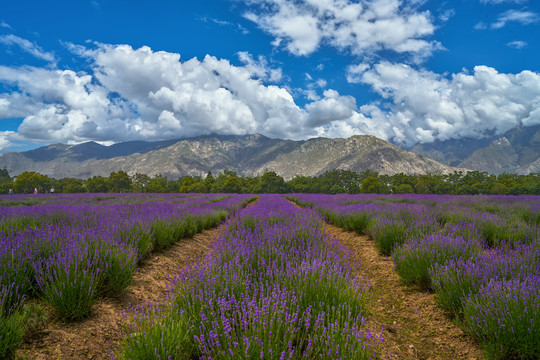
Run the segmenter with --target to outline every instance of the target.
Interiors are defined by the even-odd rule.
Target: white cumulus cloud
[[[247,134],[258,133],[271,137],[302,139],[316,136],[347,137],[358,134],[368,134],[405,144],[466,137],[481,137],[487,134],[500,134],[517,125],[540,125],[540,74],[530,71],[506,75],[486,66],[476,66],[473,71],[444,75],[402,64],[383,62],[373,65],[362,63],[347,67],[348,82],[367,84],[382,97],[380,101],[358,106],[355,98],[326,88],[326,80],[311,78],[305,91],[309,101],[303,107],[298,106],[287,88],[268,83],[281,78],[280,71],[269,66],[264,58],[245,53],[238,54],[243,66],[234,66],[227,60],[207,55],[202,59],[182,60],[179,54],[153,50],[147,47],[135,49],[127,45],[97,44],[89,48],[71,46],[72,51],[87,60],[89,67],[86,72],[48,68],[0,66],[0,83],[7,92],[0,94],[0,119],[19,117],[24,119],[16,132],[1,132],[0,149],[15,141],[54,142],[74,143],[91,140],[108,143],[138,139],[159,140],[210,134]]]
[[[327,90],[323,92],[324,98],[306,105],[306,110],[310,113],[309,124],[314,127],[318,127],[329,124],[334,121],[339,120],[348,119],[355,113],[356,107],[356,99],[350,96],[343,96],[334,90]]]
[[[441,46],[437,42],[426,40],[434,33],[435,27],[428,11],[419,11],[417,7],[419,2],[396,0],[369,0],[357,2],[349,0],[297,0],[243,0],[253,8],[245,14],[246,18],[254,22],[262,29],[275,37],[274,45],[284,44],[288,51],[296,55],[303,56],[311,54],[322,45],[328,45],[358,55],[366,55],[381,50],[390,50],[400,53],[407,53],[424,56]]]
[[[281,70],[268,67],[265,58],[254,59],[249,53],[238,54],[245,66],[232,66],[229,61],[207,55],[202,61],[195,58],[181,62],[179,54],[155,51],[147,47],[135,49],[127,45],[109,45],[99,44],[91,49],[73,46],[72,50],[89,61],[91,69],[89,73],[66,70],[25,67],[16,68],[0,66],[0,83],[8,84],[15,90],[0,95],[0,117],[24,117],[23,121],[18,130],[18,134],[28,140],[75,142],[90,140],[103,141],[122,141],[134,139],[156,140],[214,133],[225,134],[241,134],[260,133],[271,137],[300,138],[313,134],[314,130],[306,127],[308,116],[306,111],[295,104],[293,97],[286,89],[273,85],[265,85],[264,80],[277,82],[281,77]]]
[[[501,134],[518,125],[530,126],[540,124],[540,74],[528,70],[517,74],[504,74],[486,66],[476,66],[472,73],[464,72],[452,74],[450,78],[425,70],[417,70],[407,65],[382,62],[366,70],[358,79],[369,85],[387,101],[390,111],[384,115],[376,111],[370,114],[374,121],[378,118],[388,123],[392,131],[385,136],[410,145],[415,143],[466,137],[480,138],[489,134]]]

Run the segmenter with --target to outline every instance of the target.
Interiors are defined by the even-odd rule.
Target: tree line
[[[33,193],[35,188],[40,193],[49,193],[53,186],[56,193],[77,193],[138,192],[163,193],[167,192],[196,193],[324,193],[332,194],[343,193],[369,193],[392,194],[408,193],[431,194],[485,194],[504,195],[533,194],[540,195],[540,174],[521,175],[511,174],[491,175],[485,172],[472,171],[468,172],[456,172],[445,175],[408,175],[401,173],[393,175],[384,175],[368,170],[359,173],[345,170],[332,170],[321,175],[312,177],[299,175],[288,181],[273,171],[265,171],[262,175],[250,176],[242,176],[233,171],[227,170],[215,175],[210,172],[205,176],[183,176],[173,181],[160,174],[152,176],[138,173],[131,176],[124,171],[112,172],[108,177],[96,176],[84,180],[73,178],[54,179],[36,172],[24,172],[15,177],[11,177],[6,169],[0,169],[0,193],[7,194],[10,188],[16,194]]]

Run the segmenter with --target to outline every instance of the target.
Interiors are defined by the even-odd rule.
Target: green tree
[[[254,192],[259,193],[285,193],[289,191],[289,189],[283,178],[273,171],[265,171],[262,176],[259,177],[258,185],[256,187]]]
[[[225,189],[225,183],[228,179],[232,177],[236,178],[241,187],[241,185],[240,181],[237,176],[236,172],[229,170],[225,170],[216,177],[212,186],[211,192],[216,193],[220,193],[227,192]]]
[[[377,177],[373,176],[368,177],[362,181],[361,188],[361,192],[364,193],[381,193],[383,188],[381,183]]]
[[[35,187],[38,191],[44,188],[49,190],[54,181],[47,176],[36,172],[23,172],[18,176],[14,182],[13,186],[16,193],[21,193],[25,192],[32,193]]]
[[[184,193],[190,192],[188,190],[188,189],[191,185],[195,183],[195,179],[191,176],[188,175],[181,178],[177,181],[180,183],[179,192]]]
[[[167,192],[166,188],[164,187],[163,186],[161,182],[157,180],[152,180],[145,188],[145,192],[150,193],[163,193]]]
[[[316,191],[324,193],[359,193],[362,180],[362,175],[352,171],[339,169],[335,169],[326,172],[323,174],[317,177],[316,183]]]
[[[215,180],[211,171],[208,171],[208,172],[204,180],[205,192],[211,192],[213,184],[214,184]]]
[[[454,186],[451,182],[447,180],[447,176],[445,175],[435,175],[432,177],[434,182],[432,190],[433,193],[438,194],[451,194],[455,193]]]
[[[88,192],[93,193],[106,193],[109,191],[109,187],[108,180],[105,178],[101,176],[95,176],[86,180],[86,188]]]
[[[141,193],[146,191],[146,186],[153,180],[148,175],[140,173],[136,173],[131,177],[132,181],[132,191],[135,192]]]
[[[194,177],[190,176],[185,176],[187,177],[182,178],[181,184],[179,190],[179,192],[184,193],[202,193],[206,191],[206,187],[202,180],[199,176]]]
[[[414,193],[414,186],[417,181],[417,176],[407,175],[403,173],[393,174],[389,179],[389,181],[392,193]],[[403,185],[408,185],[409,187]]]
[[[456,181],[456,192],[459,194],[485,194],[489,193],[496,177],[490,176],[485,172],[473,171],[469,171],[464,175]]]
[[[394,188],[394,193],[399,194],[410,194],[414,193],[414,189],[413,188],[410,184],[403,183]]]
[[[166,191],[170,193],[176,193],[181,185],[181,183],[180,179],[174,180],[170,180],[166,178],[165,179],[167,180],[165,184]],[[201,181],[202,183],[202,179],[201,178],[196,176],[195,178],[194,178],[196,182]]]
[[[347,192],[342,186],[338,184],[334,184],[330,189],[329,193],[332,194],[336,194],[345,193]]]
[[[13,189],[13,180],[9,174],[8,170],[4,168],[5,169],[0,169],[0,194],[2,194],[9,193],[9,189]]]
[[[242,188],[241,183],[238,177],[234,176],[229,176],[225,181],[223,186],[222,191],[226,193],[240,193]]]
[[[507,186],[504,184],[500,182],[497,182],[491,187],[490,194],[499,195],[505,195],[509,194],[509,190]]]
[[[80,179],[70,178],[63,178],[58,181],[57,186],[60,188],[61,192],[68,193],[82,193],[86,192],[86,188],[84,186],[84,181]]]
[[[108,178],[109,186],[111,191],[120,193],[123,192],[128,192],[131,190],[132,180],[126,172],[122,171],[112,172]]]
[[[206,188],[203,182],[201,182],[197,181],[187,186],[181,186],[180,188],[180,192],[185,193],[202,193],[206,192]]]
[[[419,178],[414,186],[414,188],[418,194],[426,194],[430,193],[430,183],[428,179],[424,178]]]
[[[11,182],[12,180],[10,175],[7,169],[5,168],[1,169],[0,170],[0,182],[7,182],[7,181]]]
[[[523,194],[531,194],[540,195],[540,174],[536,173],[537,174],[531,174],[517,177],[516,184],[510,187],[510,193],[514,193],[518,191],[518,193]]]
[[[301,175],[297,175],[292,179],[287,182],[287,184],[291,190],[291,192],[302,193],[311,193],[314,186],[314,182],[313,178],[306,176]]]

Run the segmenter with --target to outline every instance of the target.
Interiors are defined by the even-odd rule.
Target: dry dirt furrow
[[[38,360],[53,359],[68,359],[72,360],[85,359],[111,359],[108,349],[117,345],[121,341],[122,311],[131,305],[141,305],[153,300],[166,292],[170,281],[169,276],[173,276],[181,269],[201,259],[209,252],[211,244],[218,235],[220,228],[205,231],[196,235],[191,239],[182,239],[167,250],[158,254],[152,254],[134,274],[134,282],[125,293],[113,298],[100,298],[95,305],[91,315],[83,321],[74,323],[66,323],[60,320],[51,321],[43,331],[30,341],[26,343],[17,351],[17,356],[26,359]]]
[[[395,271],[392,259],[379,255],[372,241],[366,236],[360,236],[354,232],[349,232],[337,227],[327,224],[324,229],[331,235],[338,238],[353,251],[362,264],[358,274],[368,280],[373,292],[373,297],[366,327],[379,333],[382,328],[384,340],[381,351],[381,358],[396,359],[427,359],[431,360],[464,359],[472,360],[484,358],[477,343],[450,320],[436,304],[435,295],[414,287],[404,285]]]

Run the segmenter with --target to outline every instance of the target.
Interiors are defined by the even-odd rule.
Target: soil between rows
[[[26,343],[17,352],[17,358],[37,360],[53,359],[88,360],[110,359],[109,349],[118,345],[121,340],[122,318],[121,313],[129,306],[142,305],[155,299],[167,291],[171,278],[183,268],[203,258],[210,250],[210,246],[220,232],[221,227],[198,233],[192,239],[186,238],[181,240],[168,249],[158,254],[153,254],[135,271],[133,284],[129,286],[126,292],[113,298],[100,298],[95,305],[91,315],[83,321],[74,323],[67,323],[58,319],[51,321],[42,332]]]
[[[392,259],[379,255],[372,241],[366,236],[361,236],[354,232],[349,232],[335,226],[326,224],[325,231],[332,236],[337,238],[352,251],[360,261],[359,275],[368,281],[373,292],[373,297],[369,309],[370,313],[367,319],[366,327],[377,333],[383,330],[382,358],[397,359],[417,359],[436,360],[458,359],[479,360],[484,358],[478,344],[450,320],[436,304],[435,295],[411,286],[404,285],[395,271]]]

